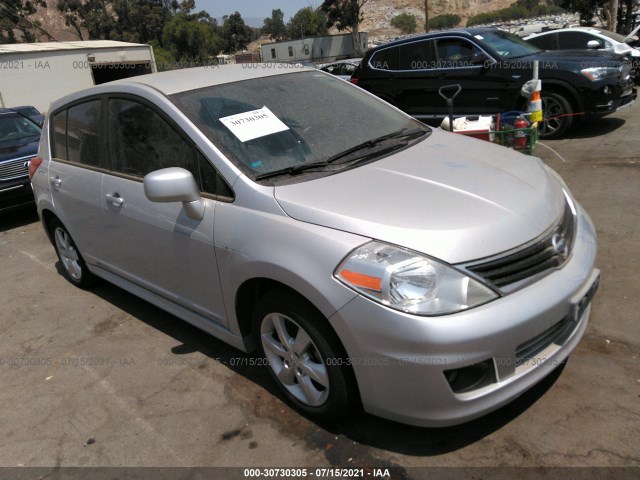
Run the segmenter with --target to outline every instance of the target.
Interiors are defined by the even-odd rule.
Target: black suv
[[[544,122],[541,126],[541,138],[556,138],[564,133],[577,115],[604,116],[632,103],[637,96],[630,76],[631,64],[625,57],[603,51],[544,51],[502,30],[490,28],[471,28],[462,30],[445,31],[406,38],[371,49],[365,55],[359,67],[352,76],[352,82],[425,122],[440,120],[448,113],[447,102],[438,94],[441,87],[458,84],[463,88],[454,103],[455,116],[487,114],[526,109],[526,100],[521,94],[522,85],[532,78],[533,62],[538,59],[541,80]]]
[[[28,163],[37,153],[41,130],[38,125],[26,117],[9,109],[0,109],[0,211],[6,211],[32,203],[34,199],[28,174]]]

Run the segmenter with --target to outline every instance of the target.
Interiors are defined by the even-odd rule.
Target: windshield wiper
[[[369,150],[381,143],[390,139],[398,139],[407,140],[427,133],[429,130],[422,128],[415,128],[411,129],[405,128],[398,131],[369,140],[330,157],[325,160],[288,167],[255,176],[256,181],[287,174],[294,175],[307,171],[317,169],[323,169],[343,158],[362,150]],[[354,161],[370,158],[373,155],[381,154],[380,150],[352,159]],[[406,141],[393,146],[392,150],[401,147],[406,146]],[[336,164],[342,166],[348,162]],[[385,152],[390,149],[384,149]]]
[[[335,155],[334,155],[326,160],[327,164],[334,163],[338,160],[346,157],[356,152],[367,149],[368,150],[385,141],[391,139],[409,139],[412,137],[424,134],[428,131],[422,128],[409,129],[405,128],[398,131],[372,139],[357,145]]]

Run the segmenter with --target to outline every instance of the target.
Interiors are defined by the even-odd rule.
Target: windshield
[[[602,35],[609,38],[621,43],[625,43],[626,37],[617,33],[606,30],[595,28],[595,30]]]
[[[478,39],[483,41],[499,54],[502,59],[509,59],[536,54],[542,52],[541,49],[523,40],[517,36],[504,31],[486,31],[474,36]]]
[[[253,179],[265,178],[279,172],[290,175],[313,168],[319,170],[331,164],[331,172],[366,150],[368,160],[378,151],[382,155],[394,144],[406,143],[401,134],[408,131],[424,133],[428,128],[389,107],[362,91],[341,80],[320,72],[305,71],[248,80],[179,93],[170,97],[179,109],[239,168]]]
[[[41,114],[33,107],[20,107],[12,109],[24,115],[31,116],[36,116]]]
[[[36,137],[40,136],[41,131],[38,126],[28,119],[20,115],[14,114],[0,116],[0,142],[4,143],[26,138],[31,137]]]

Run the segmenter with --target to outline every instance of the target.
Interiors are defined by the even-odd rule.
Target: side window
[[[432,56],[430,51],[432,43],[432,41],[422,41],[403,45],[399,47],[399,70],[419,70],[428,69],[433,67]]]
[[[109,143],[112,163],[111,167],[113,171],[133,176],[142,177],[155,170],[170,167],[182,167],[197,175],[195,164],[194,151],[171,126],[154,111],[145,105],[134,101],[122,99],[111,99],[109,103]]]
[[[53,157],[64,160],[68,159],[67,153],[66,140],[67,118],[67,109],[59,112],[52,117],[51,125],[53,130],[52,135],[52,141]]]
[[[271,50],[271,58],[274,59],[276,58],[276,50],[277,49],[273,48]]]
[[[437,41],[437,68],[466,68],[478,64],[474,55],[482,53],[480,49],[470,42],[464,39],[452,38],[442,39]]]
[[[527,41],[540,48],[546,50],[553,50],[557,48],[556,43],[556,38],[557,34],[553,33],[551,34],[543,35],[534,37]]]
[[[377,52],[373,55],[369,61],[370,65],[375,69],[384,70],[398,70],[398,47],[393,48],[389,48],[383,49]]]
[[[96,166],[100,166],[100,138],[101,100],[94,100],[73,106],[68,109],[67,120],[67,133],[66,138],[67,156],[67,160],[85,165]]]
[[[602,45],[602,41],[597,38],[590,35],[584,32],[566,32],[558,35],[559,41],[559,49],[587,49],[587,43],[591,40],[598,40]]]
[[[197,156],[201,183],[201,191],[207,193],[223,197],[233,198],[233,192],[224,179],[204,156],[198,152]]]
[[[198,183],[202,192],[229,198],[233,198],[232,190],[208,160],[194,148],[168,123],[150,107],[135,101],[123,99],[110,99],[109,104],[109,143],[112,163],[111,169],[116,172],[141,178],[152,171],[169,167],[181,167],[190,171]]]
[[[288,50],[289,57],[293,57],[294,53],[293,47],[289,45]]]

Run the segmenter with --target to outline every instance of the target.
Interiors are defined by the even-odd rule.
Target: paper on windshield
[[[266,107],[256,110],[224,117],[219,119],[241,142],[244,142],[276,133],[288,130],[290,128],[279,119]]]

